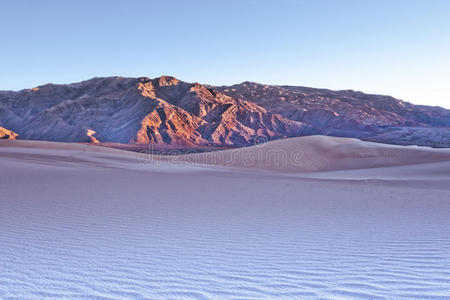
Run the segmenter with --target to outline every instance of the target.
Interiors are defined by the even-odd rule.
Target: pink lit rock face
[[[259,139],[268,140],[316,134],[361,138],[378,142],[443,147],[450,147],[450,111],[442,108],[414,105],[388,96],[370,95],[354,91],[335,91],[302,87],[265,85],[247,82],[231,86],[210,86],[197,83],[187,83],[169,76],[163,76],[155,79],[114,77],[96,78],[78,83],[63,85],[49,84],[16,92],[0,91],[0,126],[17,133],[21,139],[73,142],[87,142],[96,141],[103,143],[149,144],[179,146],[249,146]]]
[[[307,135],[316,132],[312,127],[300,122],[289,120],[279,115],[270,113],[265,109],[251,102],[233,98],[197,83],[193,84],[182,82],[172,77],[163,76],[152,80],[147,78],[124,78],[120,77],[96,78],[84,82],[67,85],[46,85],[30,90],[25,90],[15,93],[4,94],[0,101],[1,124],[8,128],[16,128],[23,139],[75,142],[90,142],[92,137],[101,142],[135,143],[192,146],[207,145],[220,145],[239,146],[252,144],[256,137],[261,136],[271,139],[289,136]],[[86,135],[89,130],[96,131],[94,135]]]

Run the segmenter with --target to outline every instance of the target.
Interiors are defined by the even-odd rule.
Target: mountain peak
[[[160,86],[172,86],[176,85],[181,82],[177,78],[170,76],[164,75],[158,78],[155,78],[155,80],[158,84]]]

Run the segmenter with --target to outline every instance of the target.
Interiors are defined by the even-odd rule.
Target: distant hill
[[[249,82],[228,86],[213,86],[184,82],[168,75],[153,79],[114,77],[96,78],[73,84],[49,84],[19,91],[0,91],[0,138],[10,138],[54,141],[167,145],[187,147],[202,146],[246,146],[263,141],[289,137],[319,134],[337,136],[353,137],[386,143],[411,144],[439,147],[450,147],[450,111],[444,108],[415,105],[387,96],[371,95],[353,91],[335,91],[302,87],[265,85]]]

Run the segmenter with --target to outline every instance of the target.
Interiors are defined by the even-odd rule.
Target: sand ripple
[[[0,180],[0,299],[409,299],[448,299],[450,295],[450,196],[448,190],[415,189],[366,183],[308,181],[292,178],[269,178],[257,175],[214,174],[198,172],[190,174],[156,174],[113,169],[79,168],[45,168],[28,166],[22,175],[22,182]]]

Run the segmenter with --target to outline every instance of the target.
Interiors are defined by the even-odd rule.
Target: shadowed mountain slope
[[[230,86],[214,87],[218,90],[230,96],[250,101],[265,108],[270,112],[280,114],[288,119],[302,122],[313,126],[326,135],[360,138],[387,143],[408,144],[415,144],[427,146],[435,146],[450,147],[450,110],[439,107],[416,105],[388,96],[380,95],[373,95],[351,90],[334,91],[325,89],[317,89],[305,87],[264,85],[252,82],[243,82],[243,83]]]

